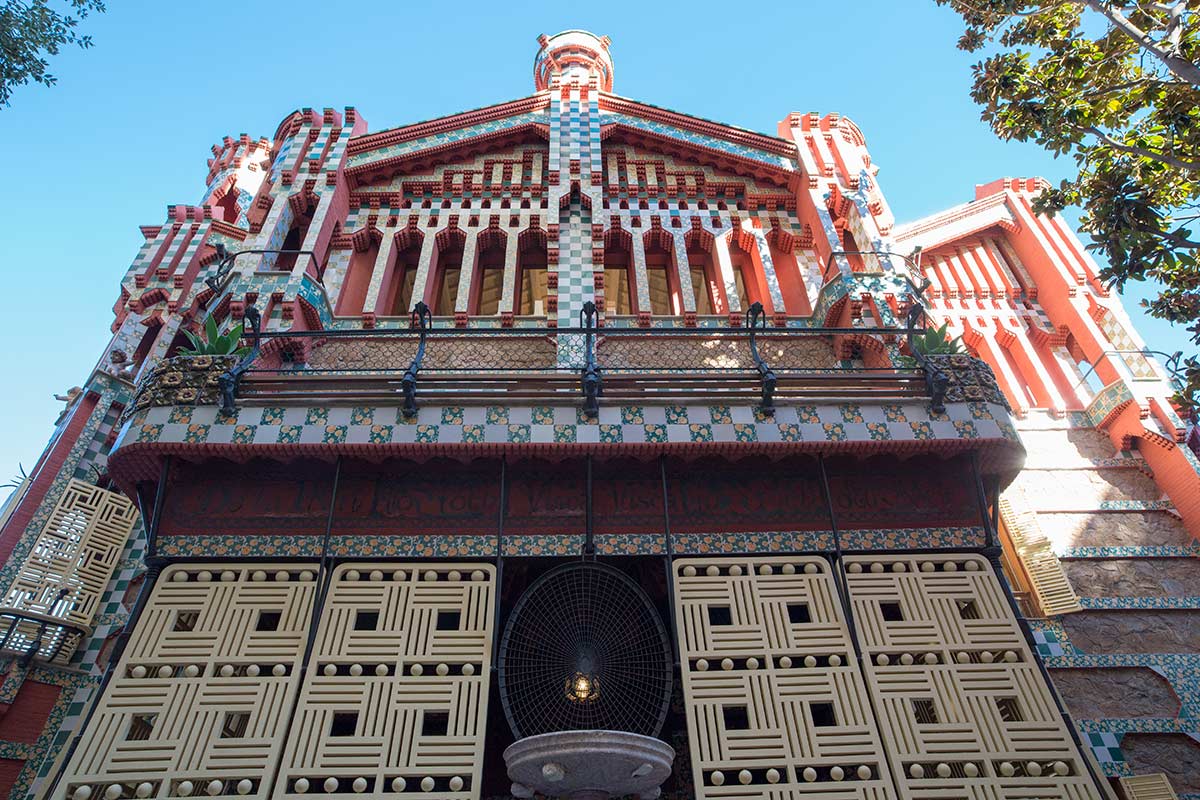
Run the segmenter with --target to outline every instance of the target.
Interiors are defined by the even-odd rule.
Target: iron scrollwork
[[[410,320],[411,327],[418,328],[420,332],[416,354],[402,377],[401,386],[404,398],[403,413],[405,417],[410,418],[416,415],[418,411],[416,400],[417,377],[421,367],[425,352],[427,331],[432,327],[432,315],[428,306],[423,302],[418,302],[413,309]]]
[[[252,346],[250,351],[233,367],[218,378],[218,383],[221,402],[221,414],[232,415],[236,410],[236,397],[240,383],[242,377],[259,355],[261,342],[261,316],[256,306],[252,305],[245,309],[245,318],[249,325]]]
[[[593,301],[586,301],[580,311],[581,325],[585,330],[585,361],[581,373],[582,390],[584,398],[583,411],[586,415],[593,417],[597,416],[599,411],[599,398],[602,392],[602,380],[600,370],[595,359],[595,330],[597,313],[597,308]]]
[[[777,378],[770,366],[765,363],[759,352],[756,337],[757,328],[766,329],[766,316],[764,308],[760,302],[756,302],[751,305],[746,323],[749,333],[749,345],[752,358],[762,384],[761,403],[760,410],[766,414],[772,414],[774,410],[773,399],[777,384]]]

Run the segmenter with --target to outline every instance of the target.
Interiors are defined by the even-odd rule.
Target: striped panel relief
[[[912,557],[847,557],[846,592],[856,628],[851,635],[829,562],[816,558],[708,558],[675,560],[675,604],[696,797],[783,798],[1093,798],[1099,794],[1025,642],[997,579],[984,559],[966,554]]]
[[[244,566],[189,564],[164,570],[53,797],[86,800],[133,798],[260,798],[349,793],[387,794],[406,791],[427,798],[478,798],[487,708],[495,598],[493,566],[485,564],[425,563],[343,564],[334,572],[306,670],[302,669],[317,590],[316,565],[295,562]]]

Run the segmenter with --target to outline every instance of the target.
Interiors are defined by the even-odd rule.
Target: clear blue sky
[[[954,48],[961,26],[954,14],[928,0],[874,0],[851,3],[784,2],[753,6],[698,1],[683,5],[613,0],[572,11],[573,2],[465,2],[447,12],[447,4],[403,2],[345,5],[323,2],[213,4],[109,1],[109,12],[83,23],[96,42],[91,51],[68,50],[52,61],[57,87],[22,87],[0,116],[0,152],[6,153],[5,191],[0,194],[0,324],[5,332],[0,350],[0,421],[0,481],[37,460],[61,406],[52,395],[83,383],[107,341],[120,280],[142,241],[138,225],[163,223],[166,205],[200,201],[210,146],[226,135],[271,136],[281,119],[297,107],[356,106],[374,131],[530,94],[536,35],[580,27],[612,37],[617,93],[661,106],[769,133],[789,111],[842,112],[861,126],[880,171],[879,180],[900,222],[971,199],[974,185],[1003,176],[1042,175],[1056,181],[1068,168],[1032,145],[1000,144],[982,123],[968,96],[970,58]],[[1185,332],[1143,317],[1128,301],[1149,347],[1170,352],[1188,348]]]

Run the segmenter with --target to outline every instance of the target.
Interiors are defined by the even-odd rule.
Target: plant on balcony
[[[949,338],[948,322],[937,328],[929,327],[922,333],[914,335],[911,344],[913,355],[906,355],[901,357],[901,365],[907,367],[915,367],[919,365],[918,354],[922,356],[933,355],[954,355],[966,353],[961,336]]]
[[[244,326],[241,322],[232,327],[224,334],[220,333],[215,319],[210,313],[205,322],[202,337],[188,330],[182,331],[191,344],[192,348],[181,348],[178,354],[186,356],[221,356],[226,355],[243,356],[250,351],[249,347],[239,346],[244,330]]]

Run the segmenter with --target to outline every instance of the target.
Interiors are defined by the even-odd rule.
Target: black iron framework
[[[755,332],[758,328],[766,329],[766,313],[761,303],[756,302],[751,305],[746,323],[749,333],[749,346],[752,358],[761,380],[762,385],[761,404],[760,409],[765,413],[774,413],[774,402],[773,398],[777,383],[777,376],[761,357],[758,348]]]
[[[403,376],[401,384],[404,399],[403,410],[404,415],[410,418],[416,415],[418,410],[416,398],[417,377],[421,367],[425,352],[427,331],[432,327],[432,315],[430,310],[424,302],[418,302],[413,309],[411,316],[411,327],[419,329],[419,340],[416,354]]]
[[[653,604],[637,584],[615,568],[590,561],[580,561],[562,565],[539,577],[521,596],[509,617],[499,648],[498,683],[503,710],[516,738],[563,730],[618,730],[653,736],[660,732],[669,708],[673,682],[673,659],[670,639]]]
[[[245,255],[265,255],[269,254],[284,255],[308,255],[316,268],[315,272],[318,282],[323,281],[325,266],[318,263],[316,254],[310,250],[276,249],[253,249],[233,252],[229,252],[224,244],[218,243],[214,246],[218,259],[216,271],[205,279],[205,284],[215,293],[220,294],[232,272],[236,258]]]
[[[241,379],[261,352],[261,316],[256,306],[252,305],[245,309],[244,317],[250,328],[251,348],[240,361],[229,370],[218,378],[221,401],[221,413],[231,416],[236,410],[235,402]]]
[[[584,399],[583,410],[586,415],[593,417],[597,416],[599,411],[599,397],[602,391],[602,381],[599,368],[595,359],[595,330],[598,313],[597,308],[592,301],[586,301],[580,313],[581,326],[585,331],[585,361],[581,373],[582,391]]]

